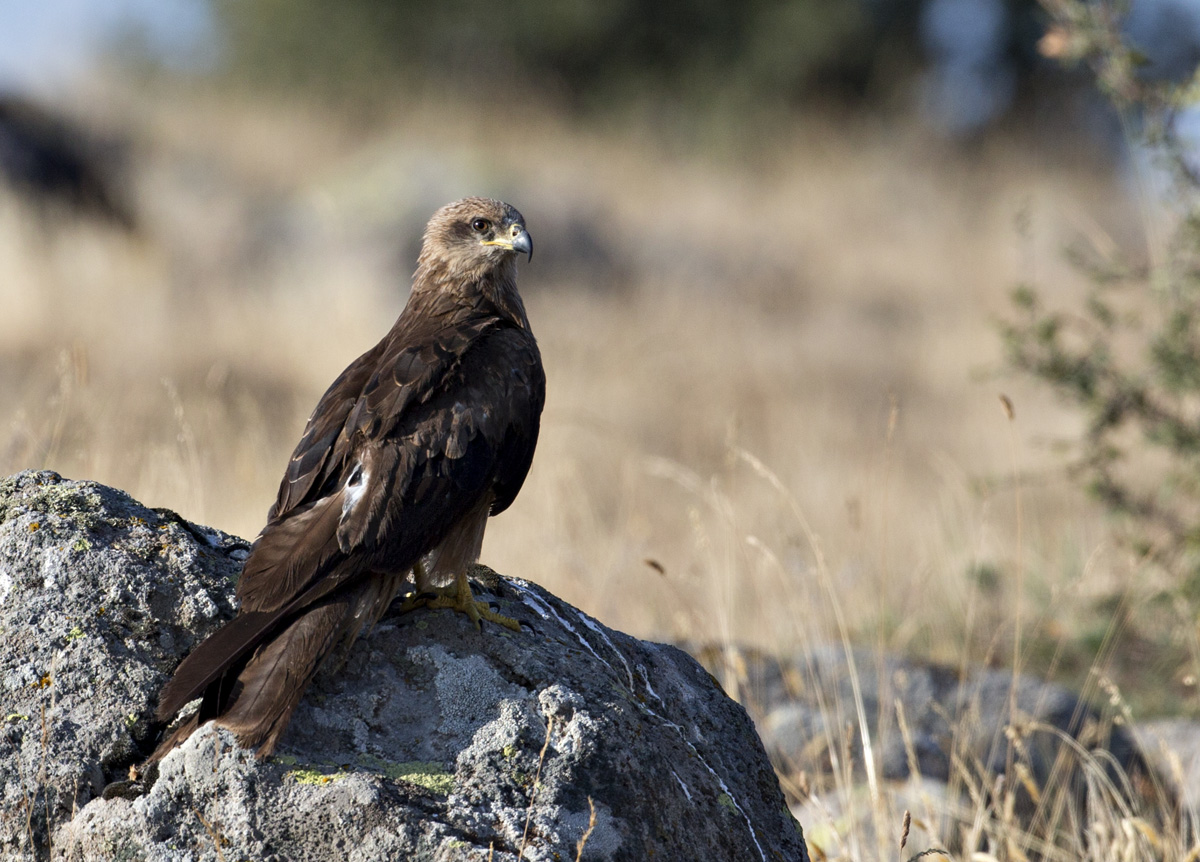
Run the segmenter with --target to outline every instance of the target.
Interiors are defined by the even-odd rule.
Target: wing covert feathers
[[[238,583],[237,592],[243,611],[273,611],[289,603],[343,557],[337,538],[338,527],[342,514],[342,491],[294,511],[290,517],[269,522],[255,542]]]

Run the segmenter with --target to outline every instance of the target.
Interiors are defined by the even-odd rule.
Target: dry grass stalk
[[[589,795],[588,799],[589,809],[589,819],[587,827],[577,844],[576,862],[581,862],[582,854],[587,842],[594,830],[596,822],[596,816],[594,804],[592,799]]]
[[[517,859],[522,859],[526,848],[533,808],[543,766],[548,748],[551,740],[554,723],[554,716],[548,716],[545,739],[539,754],[537,769],[530,790],[530,795],[519,853]]]

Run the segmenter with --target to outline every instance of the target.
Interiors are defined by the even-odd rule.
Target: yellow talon
[[[481,620],[485,620],[505,627],[516,632],[521,632],[520,623],[491,609],[487,602],[475,600],[466,575],[458,575],[455,584],[440,591],[435,595],[413,593],[408,595],[398,609],[400,613],[405,613],[420,607],[424,607],[431,610],[442,609],[451,609],[465,614],[475,625],[478,630],[482,630]]]

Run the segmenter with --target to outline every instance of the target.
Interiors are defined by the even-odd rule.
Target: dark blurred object
[[[99,141],[72,122],[22,97],[0,93],[0,176],[7,185],[45,213],[71,212],[99,219],[131,232],[136,229],[136,219],[119,180],[117,145]]]
[[[952,134],[961,135],[979,129],[1006,110],[1014,98],[1018,67],[1009,41],[1014,36],[1013,19],[1006,4],[995,0],[926,0],[921,9],[921,40],[930,65],[922,83],[925,112],[939,127]]]

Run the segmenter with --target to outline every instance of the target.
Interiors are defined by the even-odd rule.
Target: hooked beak
[[[503,239],[499,238],[483,242],[482,245],[496,246],[519,253],[524,253],[528,255],[528,259],[532,260],[532,241],[530,236],[523,226],[514,224],[514,230],[510,239]]]
[[[513,237],[511,247],[515,252],[527,254],[527,260],[532,260],[532,240],[528,232],[523,228]]]

